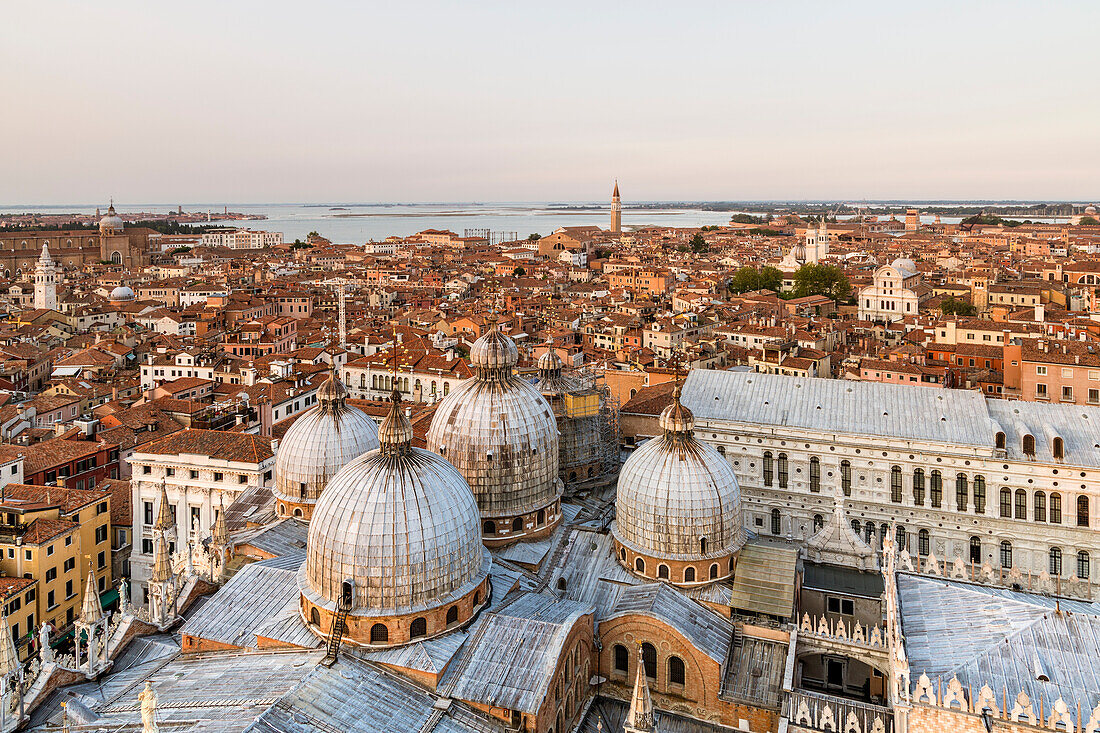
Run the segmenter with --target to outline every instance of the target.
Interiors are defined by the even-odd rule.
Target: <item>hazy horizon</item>
[[[168,6],[127,1],[107,5],[72,2],[25,3],[6,8],[0,51],[10,109],[0,120],[0,135],[9,144],[0,173],[0,206],[68,204],[75,201],[331,203],[605,202],[617,177],[626,202],[829,201],[1089,202],[1100,197],[1100,152],[1094,132],[1100,108],[1095,79],[1095,32],[1100,26],[1100,3],[1047,3],[924,3],[915,9],[861,1],[834,8],[807,2],[759,4],[701,3],[419,4],[243,2]]]

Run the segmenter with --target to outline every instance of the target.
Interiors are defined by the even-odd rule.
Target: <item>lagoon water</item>
[[[228,204],[229,211],[267,216],[266,221],[224,222],[217,218],[227,204],[181,204],[185,212],[212,212],[212,223],[283,232],[285,239],[305,238],[309,232],[315,231],[337,243],[361,243],[394,235],[406,236],[428,228],[448,229],[462,235],[468,229],[487,229],[494,232],[515,232],[520,239],[534,233],[546,235],[563,226],[597,225],[607,229],[610,219],[608,203],[563,202],[557,203],[358,204],[354,203],[310,204]],[[631,209],[626,205],[623,212],[623,228],[649,224],[683,227],[693,227],[728,223],[731,213],[691,209]],[[46,213],[76,212],[93,214],[97,205],[0,206],[0,213],[31,211]],[[116,204],[116,210],[125,213],[175,211],[178,204],[145,204],[132,205]]]

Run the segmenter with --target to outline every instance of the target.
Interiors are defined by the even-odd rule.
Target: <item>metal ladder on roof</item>
[[[346,619],[350,609],[342,606],[334,617],[331,630],[328,641],[326,656],[321,660],[321,664],[327,667],[331,667],[336,662],[339,649],[346,626]]]

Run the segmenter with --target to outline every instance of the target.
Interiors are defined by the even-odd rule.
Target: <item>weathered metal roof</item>
[[[251,531],[245,530],[233,537],[235,544],[249,544],[264,552],[275,556],[294,555],[304,555],[308,530],[308,524],[300,520],[287,518]]]
[[[244,648],[255,648],[258,635],[310,648],[321,646],[319,640],[305,628],[298,616],[299,592],[296,580],[297,569],[304,559],[304,554],[300,552],[295,555],[279,558],[280,562],[263,561],[245,566],[187,621],[181,630],[181,634]]]
[[[583,616],[594,611],[590,605],[538,594],[525,593],[497,612],[484,614],[471,629],[471,637],[461,652],[462,659],[447,670],[440,687],[448,689],[451,697],[532,713],[536,713],[545,700],[557,664],[569,632]]]
[[[1034,701],[1065,699],[1074,718],[1077,701],[1086,715],[1100,702],[1100,669],[1095,662],[1100,656],[1100,606],[1089,602],[1063,600],[1000,588],[996,588],[900,573],[897,578],[902,627],[913,685],[922,673],[945,684],[957,675],[963,687],[976,691],[987,684],[999,695],[1006,690],[1011,701],[1022,690]],[[1038,679],[1039,671],[1049,679],[1046,683]]]
[[[578,733],[623,733],[629,705],[621,701],[601,696],[596,698],[578,727]],[[738,729],[692,719],[657,709],[657,725],[661,733],[721,733],[737,731]]]
[[[742,548],[737,561],[730,603],[732,607],[783,618],[790,617],[794,611],[795,576],[798,554],[798,546],[774,543],[762,538],[758,538],[751,541]]]
[[[870,598],[878,598],[883,594],[884,586],[882,573],[856,570],[855,569],[815,563],[804,561],[803,588],[841,593]]]
[[[687,597],[678,589],[660,582],[625,588],[607,618],[630,614],[645,614],[663,622],[675,629],[693,645],[721,665],[725,663],[734,635],[734,627],[732,623]]]
[[[504,733],[504,725],[456,700],[451,700],[441,708],[436,706],[440,697],[377,666],[343,655],[332,668],[317,666],[296,686],[260,715],[255,724],[248,728],[249,733],[375,733],[383,731],[450,733]]]

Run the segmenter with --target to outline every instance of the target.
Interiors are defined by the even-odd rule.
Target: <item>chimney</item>
[[[1043,304],[1036,304],[1034,307],[1034,320],[1039,323],[1044,322],[1045,318],[1045,310]]]

